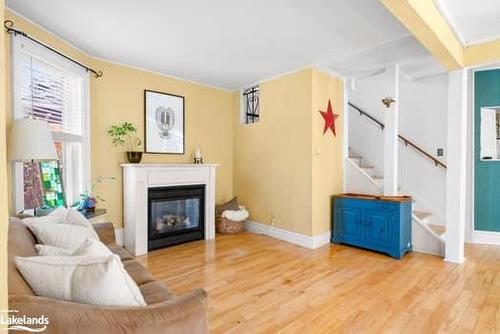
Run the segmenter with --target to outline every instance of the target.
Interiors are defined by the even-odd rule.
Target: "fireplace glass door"
[[[193,186],[183,186],[175,187],[149,188],[149,249],[154,249],[173,245],[204,238],[204,185],[197,185]]]

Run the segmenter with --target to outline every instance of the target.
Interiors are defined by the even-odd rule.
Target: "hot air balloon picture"
[[[176,95],[148,90],[144,90],[145,112],[145,149],[146,153],[180,154],[184,154],[184,134],[185,130],[184,121],[184,97]]]

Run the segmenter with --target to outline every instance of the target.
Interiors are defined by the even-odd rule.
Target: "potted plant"
[[[135,135],[137,132],[137,128],[133,124],[128,122],[124,122],[124,123],[112,125],[108,132],[112,139],[112,143],[117,147],[126,149],[127,159],[130,163],[138,163],[141,161],[143,152],[142,151],[142,142],[140,138]]]
[[[84,193],[80,194],[80,200],[73,204],[72,208],[73,207],[80,211],[87,211],[91,212],[95,211],[95,208],[98,201],[105,202],[105,199],[101,197],[96,194],[96,189],[98,184],[108,181],[113,181],[117,179],[114,177],[98,176],[92,183],[91,190]]]

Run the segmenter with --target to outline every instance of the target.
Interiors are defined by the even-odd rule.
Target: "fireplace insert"
[[[205,211],[205,185],[191,185],[185,186],[148,188],[148,250],[171,246],[191,241],[204,239]]]

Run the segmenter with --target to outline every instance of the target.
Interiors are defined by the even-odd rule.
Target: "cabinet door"
[[[364,238],[363,234],[362,215],[361,209],[347,206],[338,207],[336,211],[335,231],[334,242],[341,242],[350,243],[358,245],[362,244]]]
[[[380,250],[384,250],[389,247],[393,244],[394,224],[394,211],[384,211],[366,210],[365,213],[366,235],[366,240],[367,244]]]

